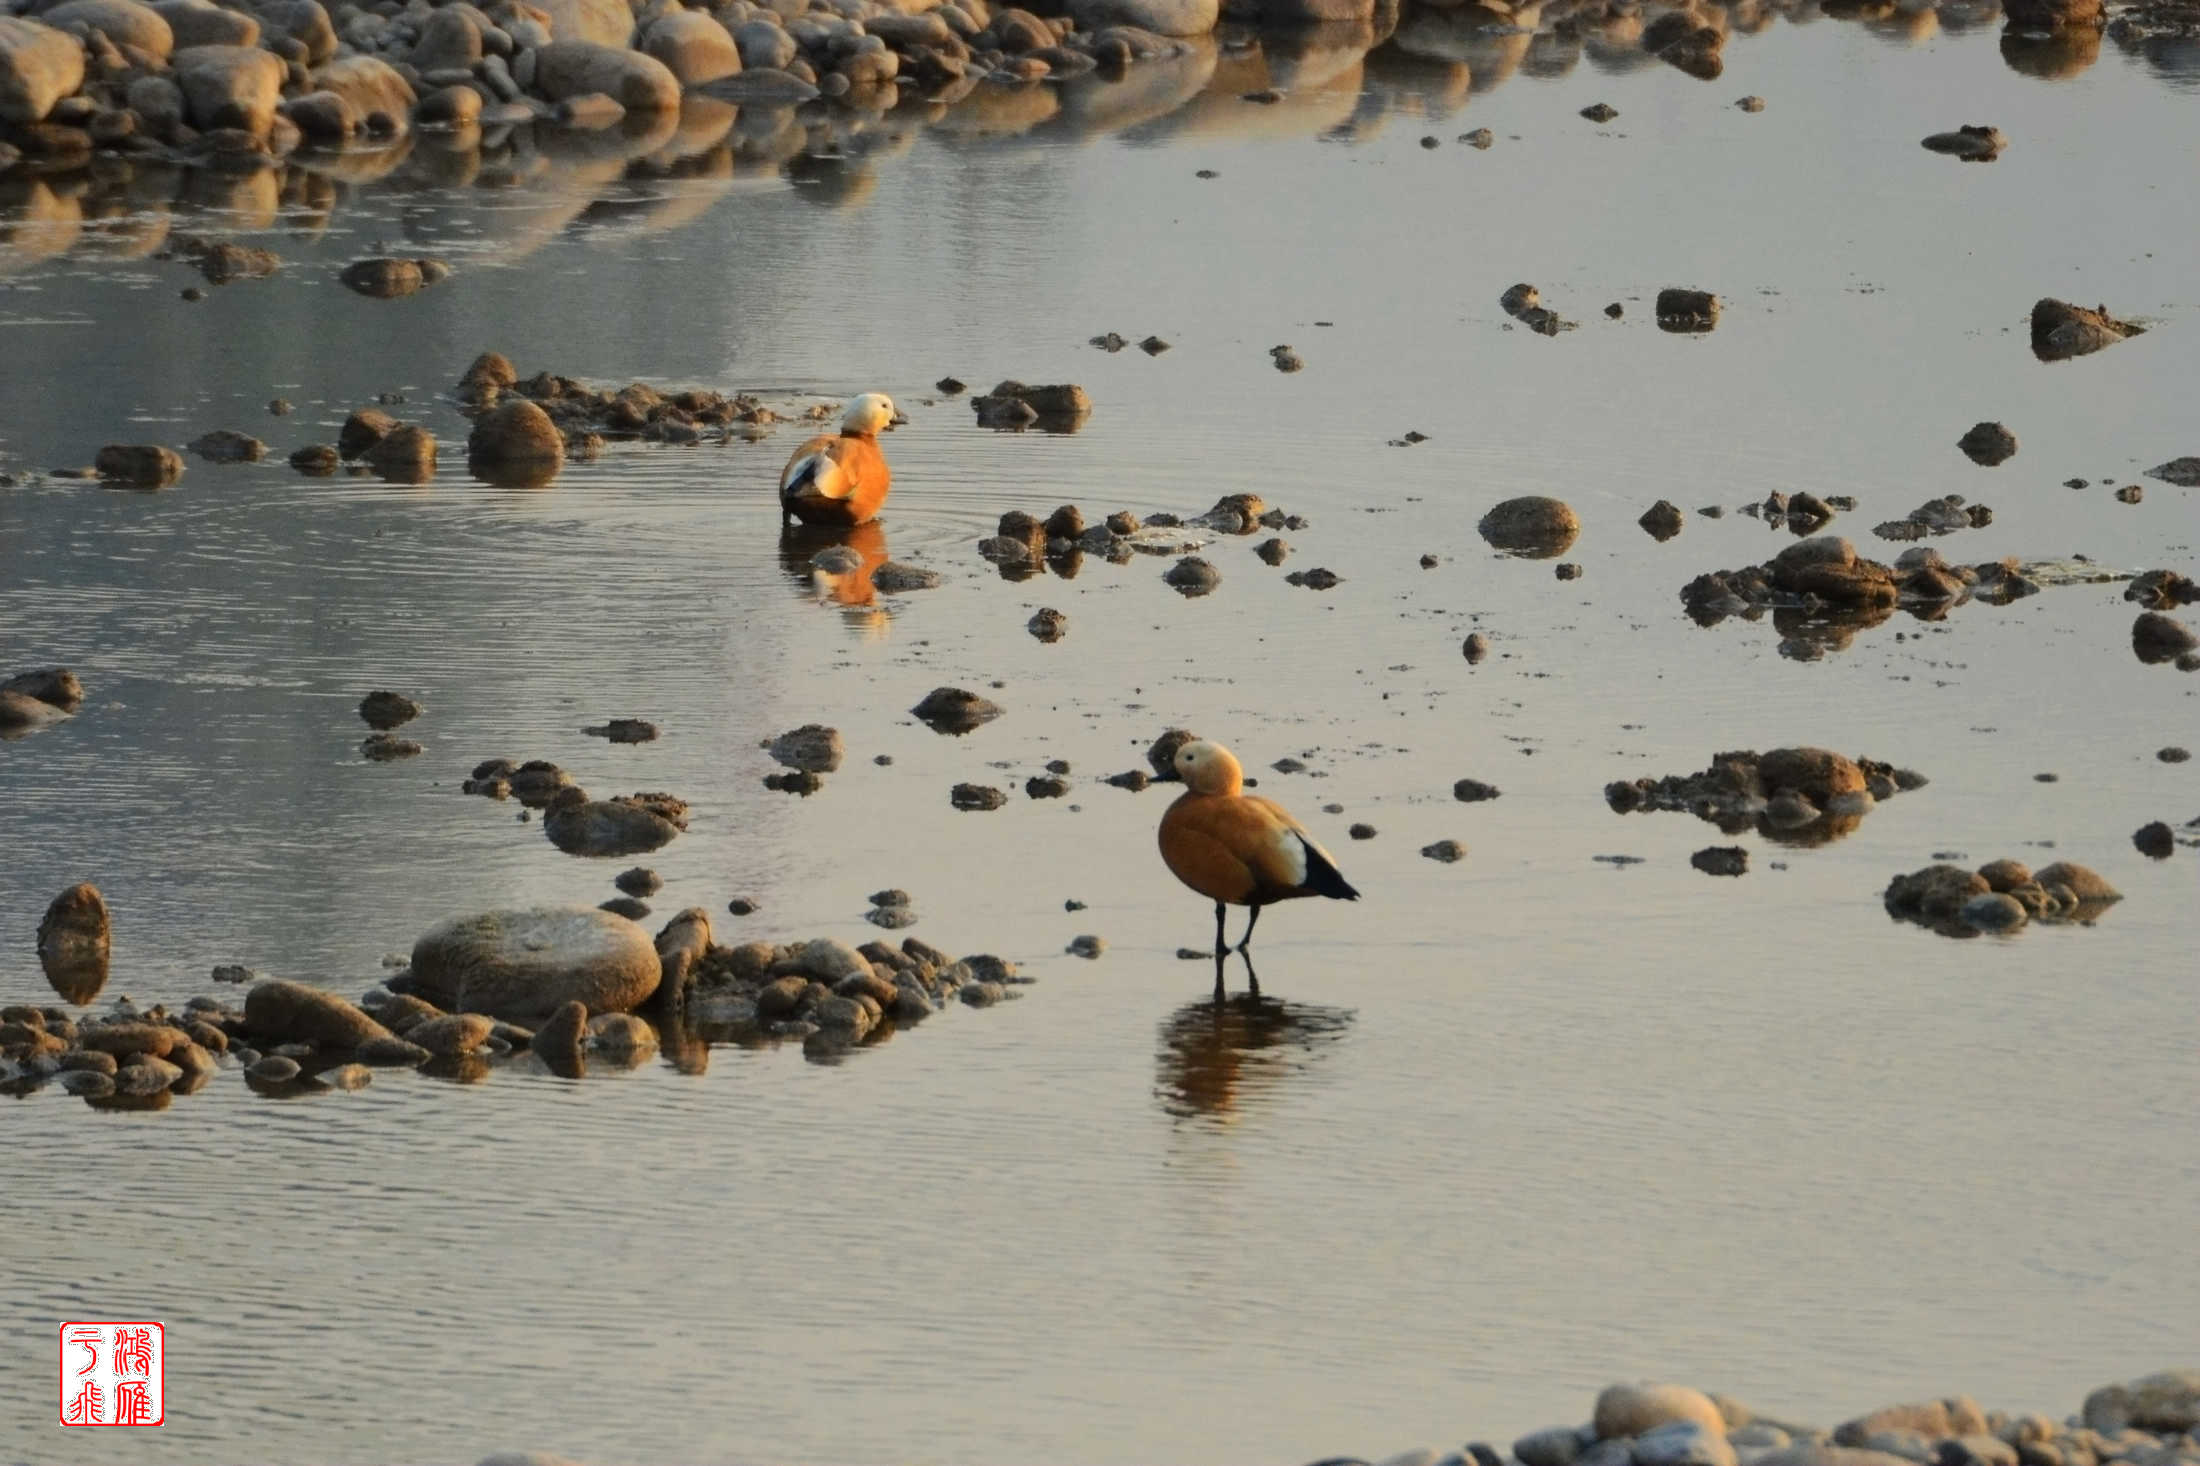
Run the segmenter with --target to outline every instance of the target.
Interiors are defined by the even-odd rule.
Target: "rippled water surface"
[[[1081,92],[1035,126],[1009,108],[857,130],[786,165],[670,169],[547,151],[505,180],[405,158],[384,182],[344,182],[322,223],[195,207],[88,223],[51,189],[0,227],[2,670],[67,663],[91,691],[72,722],[0,748],[0,1002],[49,1001],[30,938],[53,892],[91,878],[115,909],[116,994],[180,1004],[229,961],[360,993],[434,920],[469,909],[605,899],[619,862],[578,861],[458,782],[481,757],[554,758],[597,793],[666,788],[693,802],[691,829],[655,856],[661,913],[706,906],[722,938],[868,937],[866,893],[907,887],[928,942],[1012,957],[1039,979],[1012,1005],[952,1013],[827,1066],[788,1045],[569,1083],[512,1069],[474,1087],[384,1071],[364,1093],[272,1103],[229,1074],[158,1115],[99,1114],[49,1088],[6,1104],[0,1456],[81,1459],[49,1415],[52,1328],[65,1317],[164,1318],[171,1349],[168,1425],[98,1441],[118,1461],[465,1459],[524,1445],[596,1460],[1295,1461],[1567,1422],[1613,1377],[1672,1376],[1825,1422],[1884,1400],[1954,1391],[2060,1414],[2091,1388],[2189,1355],[2197,1309],[2193,849],[2150,863],[2130,832],[2200,815],[2195,769],[2154,755],[2200,736],[2191,678],[2132,658],[2120,584],[2078,585],[1813,642],[1766,621],[1695,626],[1676,594],[1699,571],[1763,561],[1785,538],[1732,510],[1773,490],[1854,495],[1847,535],[1952,492],[1995,509],[1943,552],[2193,569],[2195,494],[2140,474],[2192,452],[2200,126],[2189,54],[2117,48],[2061,81],[2012,69],[1996,30],[1921,13],[1736,36],[1716,84],[1598,53],[1496,73],[1406,56],[1207,56],[1188,93],[1110,112]],[[625,441],[534,491],[468,479],[451,383],[487,347],[534,371],[825,400],[876,388],[903,402],[886,544],[947,583],[861,610],[823,604],[779,546],[770,488],[793,435],[688,448]],[[1263,1005],[1207,1005],[1209,915],[1152,852],[1165,795],[1104,785],[1172,723],[1223,739],[1328,842],[1367,900],[1284,906],[1261,923]],[[1930,777],[1820,849],[1742,837],[1751,873],[1714,881],[1687,856],[1729,838],[1684,814],[1613,815],[1607,781],[1700,769],[1717,750],[1801,742],[1889,760]],[[1287,567],[1334,569],[1336,590],[1294,589],[1236,539],[1211,545],[1220,591],[1180,600],[1148,557],[1011,582],[973,550],[1003,508],[1195,512],[1240,490],[1307,517]],[[1961,942],[1887,919],[1885,882],[1944,853],[2093,864],[2128,897],[2099,922]],[[298,477],[281,459],[383,392],[445,440],[432,485]],[[265,436],[276,454],[148,494],[43,476],[115,441],[184,441],[221,426]],[[1097,408],[1074,435],[985,433],[933,381],[1081,381]],[[1581,511],[1580,580],[1487,552],[1472,525],[1498,498],[1556,493]],[[2148,321],[2149,333],[2084,361],[2034,361],[2024,315],[2050,293]],[[185,265],[141,255],[170,227],[273,247],[284,268],[184,302]],[[767,792],[760,738],[814,720],[843,729],[849,764],[812,798]],[[350,258],[409,249],[452,261],[450,281],[394,303],[336,287]],[[367,764],[354,704],[374,686],[420,697],[420,758]],[[967,738],[938,737],[903,711],[940,684],[986,691],[1008,714]],[[1709,336],[1659,332],[1649,301],[1673,283],[1718,290],[1728,309]],[[1919,137],[1982,120],[2013,139],[1991,166],[1931,155]],[[1729,509],[1660,545],[1633,522],[1657,498]],[[1581,329],[1545,340],[1497,306],[1523,280]],[[1953,445],[1980,418],[2008,423],[2021,452],[1989,472]],[[579,731],[616,714],[657,720],[660,742],[618,748]],[[958,781],[1010,789],[998,813],[951,810]],[[1021,796],[1050,758],[1074,766],[1068,799]],[[1174,343],[1158,357],[1085,344],[1107,330]],[[1051,647],[1022,629],[1042,604],[1070,618]],[[1462,777],[1500,785],[1496,802],[1454,803]]]

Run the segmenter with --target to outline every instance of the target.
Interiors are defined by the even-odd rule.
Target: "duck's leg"
[[[1225,933],[1226,908],[1224,903],[1218,901],[1215,906],[1216,934],[1214,953],[1219,963],[1229,949]]]
[[[1256,972],[1251,961],[1249,952],[1241,949],[1240,954],[1247,972],[1249,989],[1248,994],[1249,999],[1257,1003],[1261,995]]]
[[[1258,917],[1262,907],[1256,903],[1251,905],[1248,925],[1243,937],[1234,949],[1242,955],[1246,954],[1254,928],[1257,924]]]
[[[1215,960],[1215,983],[1213,995],[1213,1003],[1218,1009],[1226,1003],[1225,971],[1226,955],[1218,951]]]

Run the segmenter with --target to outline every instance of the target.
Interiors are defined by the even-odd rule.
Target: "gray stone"
[[[1727,1440],[1722,1416],[1716,1431],[1697,1420],[1685,1420],[1658,1427],[1635,1437],[1631,1455],[1633,1466],[1736,1466],[1735,1452]]]
[[[1585,1444],[1582,1431],[1574,1427],[1551,1427],[1522,1436],[1513,1443],[1512,1452],[1524,1466],[1573,1466]]]

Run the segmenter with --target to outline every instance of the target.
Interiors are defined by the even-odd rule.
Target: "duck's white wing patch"
[[[1291,885],[1304,885],[1307,879],[1309,862],[1307,853],[1309,848],[1319,849],[1303,832],[1288,828],[1279,842]]]
[[[834,499],[846,498],[853,489],[853,479],[828,448],[802,457],[792,465],[786,477],[783,493],[790,495],[801,494]]]

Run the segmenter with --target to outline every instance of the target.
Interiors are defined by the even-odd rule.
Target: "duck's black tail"
[[[1326,897],[1349,900],[1360,900],[1360,894],[1345,878],[1325,853],[1308,841],[1306,845],[1307,875],[1303,886],[1307,891]]]

